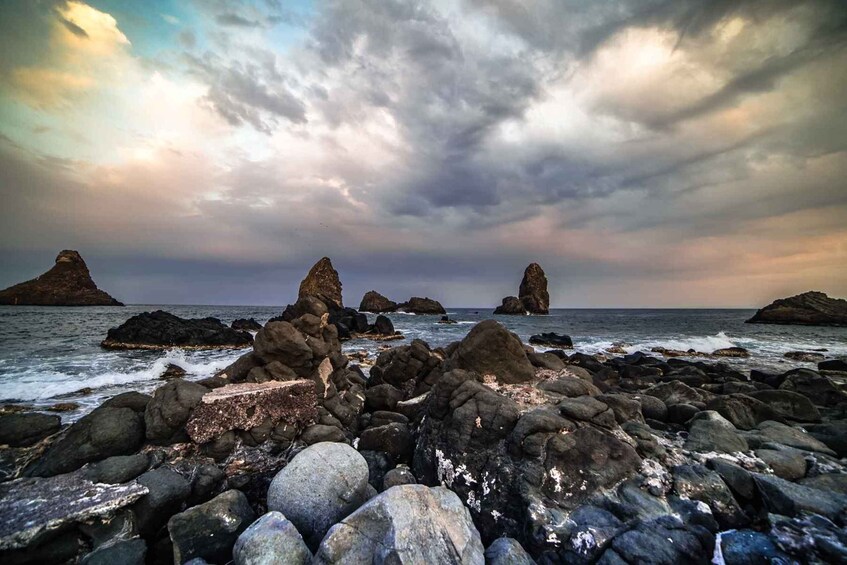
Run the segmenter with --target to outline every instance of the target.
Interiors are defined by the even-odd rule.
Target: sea
[[[0,306],[0,405],[15,404],[42,410],[60,403],[72,403],[78,406],[61,414],[64,422],[76,420],[113,395],[130,390],[150,392],[164,383],[160,377],[169,363],[186,369],[188,379],[197,380],[208,377],[227,366],[247,350],[188,351],[176,349],[161,351],[109,351],[99,347],[107,332],[137,313],[161,309],[185,318],[215,317],[228,324],[239,318],[254,318],[261,323],[281,313],[283,307],[152,305],[132,305],[125,307],[48,307]],[[815,367],[811,364],[784,359],[786,351],[823,351],[827,358],[847,358],[847,328],[838,328],[744,324],[755,310],[727,309],[553,309],[548,316],[493,316],[492,309],[470,308],[448,308],[448,315],[456,324],[439,324],[440,316],[388,313],[396,329],[406,337],[401,341],[381,342],[359,339],[343,342],[344,352],[366,352],[373,357],[385,345],[400,346],[418,337],[436,348],[461,339],[477,322],[494,317],[526,342],[531,335],[548,331],[572,336],[575,352],[600,353],[614,344],[623,344],[627,352],[648,351],[653,347],[709,353],[721,348],[740,346],[751,351],[748,359],[722,359],[744,370],[755,368],[780,372],[799,366]]]

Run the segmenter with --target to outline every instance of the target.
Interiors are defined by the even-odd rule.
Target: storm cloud
[[[331,255],[345,282],[345,297],[353,304],[372,287],[397,299],[424,293],[456,306],[488,306],[513,291],[521,271],[529,261],[541,261],[549,277],[555,306],[751,306],[810,288],[847,296],[847,47],[847,11],[839,0],[714,2],[652,0],[603,2],[490,0],[354,0],[319,2],[197,2],[167,22],[156,16],[140,26],[137,14],[92,2],[3,3],[1,24],[15,39],[0,69],[1,287],[36,274],[34,255],[48,263],[58,249],[77,246],[104,273],[97,282],[126,301],[282,304],[290,300],[302,275],[320,256]]]

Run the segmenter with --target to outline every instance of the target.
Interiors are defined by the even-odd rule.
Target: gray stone
[[[123,483],[133,479],[145,471],[149,465],[149,458],[147,454],[143,453],[123,456],[114,456],[95,463],[88,464],[84,471],[84,476],[93,482],[113,484]]]
[[[80,561],[80,565],[144,565],[147,548],[146,544],[143,539],[137,538],[136,539],[119,541],[111,545],[100,548],[87,555]]]
[[[148,488],[148,494],[137,502],[133,509],[137,517],[139,530],[144,537],[154,534],[156,530],[166,523],[169,517],[178,511],[183,503],[191,493],[190,483],[180,474],[167,467],[161,467],[144,473],[136,481]]]
[[[59,431],[61,424],[60,416],[37,413],[14,413],[0,416],[0,445],[8,445],[12,447],[23,447],[33,445],[42,439]]]
[[[385,563],[408,564],[420,563],[443,564],[482,564],[484,560],[484,548],[469,513],[455,493],[443,487],[430,488],[422,485],[404,485],[389,489],[371,500],[331,529],[322,542],[314,560],[314,564],[359,563]]]
[[[534,565],[535,562],[524,549],[516,539],[505,537],[497,539],[489,545],[484,554],[485,560],[488,565]]]
[[[168,523],[168,528],[173,545],[175,563],[181,563],[197,557],[216,563],[225,563],[230,560],[233,546],[239,536],[255,519],[255,515],[244,494],[236,490],[228,490],[208,502],[188,509],[171,517]]]
[[[747,393],[750,396],[770,406],[778,411],[787,418],[797,421],[804,422],[818,422],[822,419],[819,411],[809,398],[799,393],[787,390],[761,390]]]
[[[312,555],[295,526],[281,512],[271,511],[261,517],[247,528],[238,538],[233,549],[233,559],[235,565],[304,565],[311,562]]]
[[[716,452],[730,453],[747,451],[749,445],[737,432],[735,426],[716,412],[706,411],[698,414],[689,424],[689,434],[684,447],[690,451],[705,452],[717,451]]]
[[[113,512],[130,504],[148,492],[147,488],[139,484],[115,485],[94,484],[84,479],[78,474],[66,474],[48,478],[25,478],[0,484],[0,551],[25,547],[37,537],[45,533]]]
[[[798,450],[790,448],[780,449],[781,450],[767,449],[758,449],[754,453],[767,464],[773,471],[776,476],[789,480],[795,480],[805,476],[807,464],[803,453]]]
[[[351,513],[366,500],[369,471],[367,462],[356,450],[346,444],[325,442],[315,444],[298,453],[274,478],[268,491],[268,510],[281,512],[296,526],[310,547],[316,547],[332,525]]]
[[[147,439],[154,443],[166,444],[178,441],[188,441],[184,428],[194,407],[199,404],[203,396],[209,389],[197,383],[177,379],[170,382],[156,390],[145,411],[144,418]]]
[[[836,518],[841,511],[847,508],[847,496],[793,483],[774,476],[753,473],[753,477],[765,507],[770,512],[787,516],[794,516],[803,511],[822,515],[832,519]]]
[[[782,423],[771,421],[766,421],[759,424],[755,433],[760,436],[766,441],[777,443],[803,450],[811,451],[815,451],[829,455],[835,456],[835,452],[830,449],[824,444],[802,430]]]
[[[407,484],[417,484],[417,479],[411,471],[408,466],[402,465],[387,472],[383,479],[383,490],[386,490],[392,487]]]

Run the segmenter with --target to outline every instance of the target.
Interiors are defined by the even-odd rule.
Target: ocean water
[[[283,307],[181,306],[134,305],[123,308],[107,307],[24,307],[0,306],[0,404],[16,403],[42,408],[62,402],[78,402],[79,409],[62,414],[63,421],[74,420],[117,393],[132,390],[150,392],[164,382],[158,378],[170,362],[183,367],[194,380],[210,376],[248,350],[215,351],[107,351],[98,346],[110,328],[141,312],[162,309],[183,317],[216,317],[228,324],[238,318],[252,317],[261,323],[281,313]],[[847,328],[832,328],[744,324],[754,310],[662,309],[556,309],[548,316],[493,316],[490,309],[447,309],[457,324],[438,324],[440,317],[390,313],[394,326],[406,336],[406,340],[379,343],[368,340],[354,340],[343,343],[345,352],[365,350],[374,355],[383,345],[398,346],[418,337],[437,347],[462,338],[476,322],[494,317],[526,341],[532,334],[551,331],[571,335],[575,350],[590,353],[601,352],[614,343],[625,342],[627,351],[649,351],[652,346],[709,353],[720,348],[738,346],[751,350],[750,359],[725,359],[743,369],[758,368],[779,371],[812,364],[786,360],[782,356],[787,351],[825,349],[828,357],[847,358]]]

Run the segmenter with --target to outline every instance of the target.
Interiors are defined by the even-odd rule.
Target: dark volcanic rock
[[[314,420],[317,416],[316,405],[315,383],[309,379],[283,382],[274,381],[263,383],[244,383],[228,385],[206,393],[193,411],[186,425],[186,431],[195,443],[205,443],[230,430],[248,430],[269,422],[272,427],[281,422],[292,425],[303,425]]]
[[[29,476],[46,477],[73,471],[92,461],[98,461],[114,455],[126,455],[134,453],[143,443],[144,435],[144,421],[141,413],[129,407],[111,405],[105,403],[68,428],[60,438],[25,472]]]
[[[535,377],[535,371],[525,352],[520,339],[495,320],[486,320],[474,326],[459,344],[449,361],[451,367],[475,372],[481,375],[491,374],[497,377],[498,382],[511,383],[527,382]]]
[[[192,411],[209,389],[197,383],[180,380],[174,380],[156,390],[151,401],[147,405],[144,415],[147,439],[152,442],[164,444],[187,440],[184,427]]]
[[[532,335],[529,339],[529,344],[538,345],[556,348],[567,348],[569,349],[573,347],[573,342],[571,336],[549,332],[540,334]]]
[[[19,413],[15,414],[8,414],[0,416],[0,445],[4,444],[14,447],[20,447],[33,445],[42,439],[59,431],[61,424],[61,420],[59,416],[36,413]]]
[[[233,547],[238,537],[255,520],[255,514],[244,494],[237,490],[228,490],[206,503],[188,509],[170,518],[168,528],[173,545],[174,563],[183,563],[197,557],[202,558],[213,563],[226,563],[230,561]]]
[[[446,314],[446,311],[442,305],[436,300],[428,298],[412,297],[408,301],[397,306],[397,310],[409,313],[424,315],[441,315]]]
[[[818,370],[823,371],[834,371],[847,372],[847,360],[839,359],[833,359],[831,360],[822,361],[818,363]]]
[[[328,257],[322,257],[310,270],[301,283],[299,289],[298,298],[302,298],[306,296],[312,296],[322,301],[330,309],[343,309],[342,290],[342,285],[338,273],[333,267],[331,261]]]
[[[146,312],[132,317],[121,325],[108,331],[107,336],[101,345],[109,349],[165,349],[173,347],[181,347],[197,349],[239,348],[248,347],[254,340],[249,333],[235,330],[226,326],[217,318],[183,319],[162,310],[151,312]]]
[[[63,250],[57,256],[55,264],[50,270],[36,278],[10,287],[0,292],[0,304],[7,305],[89,306],[123,306],[123,304],[97,288],[83,259],[77,251]]]
[[[373,328],[376,334],[383,335],[394,335],[395,333],[394,325],[389,318],[383,315],[378,315],[373,325]]]
[[[397,304],[374,290],[370,290],[364,295],[359,306],[359,310],[363,312],[381,313],[386,312],[391,312],[397,309]]]
[[[831,298],[821,292],[811,291],[799,295],[777,300],[756,312],[746,323],[759,323],[834,326],[847,326],[847,300]]]
[[[232,322],[231,327],[233,329],[241,331],[257,331],[261,329],[262,325],[253,318],[246,319],[240,318],[242,319],[237,319]]]
[[[520,284],[518,297],[510,296],[504,298],[501,305],[495,309],[494,314],[522,315],[527,314],[549,314],[549,296],[547,288],[547,278],[542,268],[536,263],[531,263],[526,269],[522,280]]]

